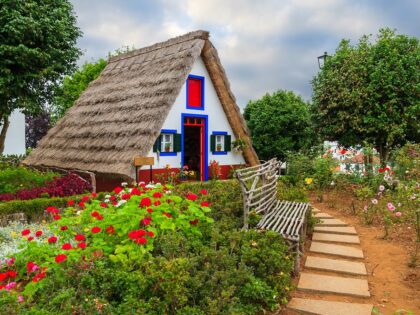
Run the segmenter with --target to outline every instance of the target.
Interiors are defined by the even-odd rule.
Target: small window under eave
[[[204,110],[204,77],[192,75],[190,75],[187,80],[187,108],[189,109]]]

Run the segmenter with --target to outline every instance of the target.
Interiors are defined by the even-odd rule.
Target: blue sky
[[[301,95],[308,101],[311,97],[311,80],[318,70],[317,57],[325,51],[333,53],[342,37],[356,42],[363,34],[376,34],[379,28],[387,26],[396,29],[401,33],[420,37],[420,1],[401,0],[397,1],[383,0],[370,1],[350,0],[259,0],[123,0],[71,0],[78,18],[78,24],[84,34],[78,44],[84,53],[81,63],[103,57],[109,52],[126,45],[138,48],[198,29],[210,30],[211,39],[218,51],[229,78],[240,107],[244,107],[250,99],[257,99],[267,92],[272,92],[278,89],[292,90]]]

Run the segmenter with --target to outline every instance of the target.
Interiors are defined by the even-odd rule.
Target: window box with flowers
[[[158,152],[162,156],[176,156],[181,150],[181,134],[177,134],[177,130],[167,129],[162,129],[160,134],[158,138],[157,138],[153,147],[153,152]]]
[[[229,136],[227,132],[218,131],[214,131],[210,137],[210,149],[213,155],[227,155],[228,152],[231,151],[231,136],[230,134]]]

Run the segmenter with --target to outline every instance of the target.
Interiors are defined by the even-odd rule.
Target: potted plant
[[[246,144],[244,140],[240,138],[236,139],[238,140],[232,141],[232,149],[237,152],[242,152],[247,145]]]
[[[216,149],[217,153],[218,152],[222,151],[222,145],[221,144],[217,144]]]
[[[165,152],[170,152],[171,145],[169,144],[171,143],[166,143],[164,148],[165,150]]]

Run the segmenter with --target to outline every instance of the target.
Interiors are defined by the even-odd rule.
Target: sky
[[[83,33],[77,44],[83,52],[79,65],[87,61],[95,61],[124,46],[139,48],[199,29],[210,31],[211,40],[218,51],[222,63],[226,71],[239,106],[243,109],[249,100],[254,100],[280,89],[291,90],[302,96],[304,100],[311,101],[311,80],[319,70],[317,58],[325,51],[333,55],[341,39],[349,39],[355,44],[363,34],[373,34],[373,38],[380,28],[387,27],[395,29],[400,33],[420,38],[420,1],[416,0],[242,0],[70,0],[74,7],[78,25]],[[7,134],[12,143],[18,143],[17,138],[21,136],[12,131]],[[14,150],[13,144],[8,147]]]

